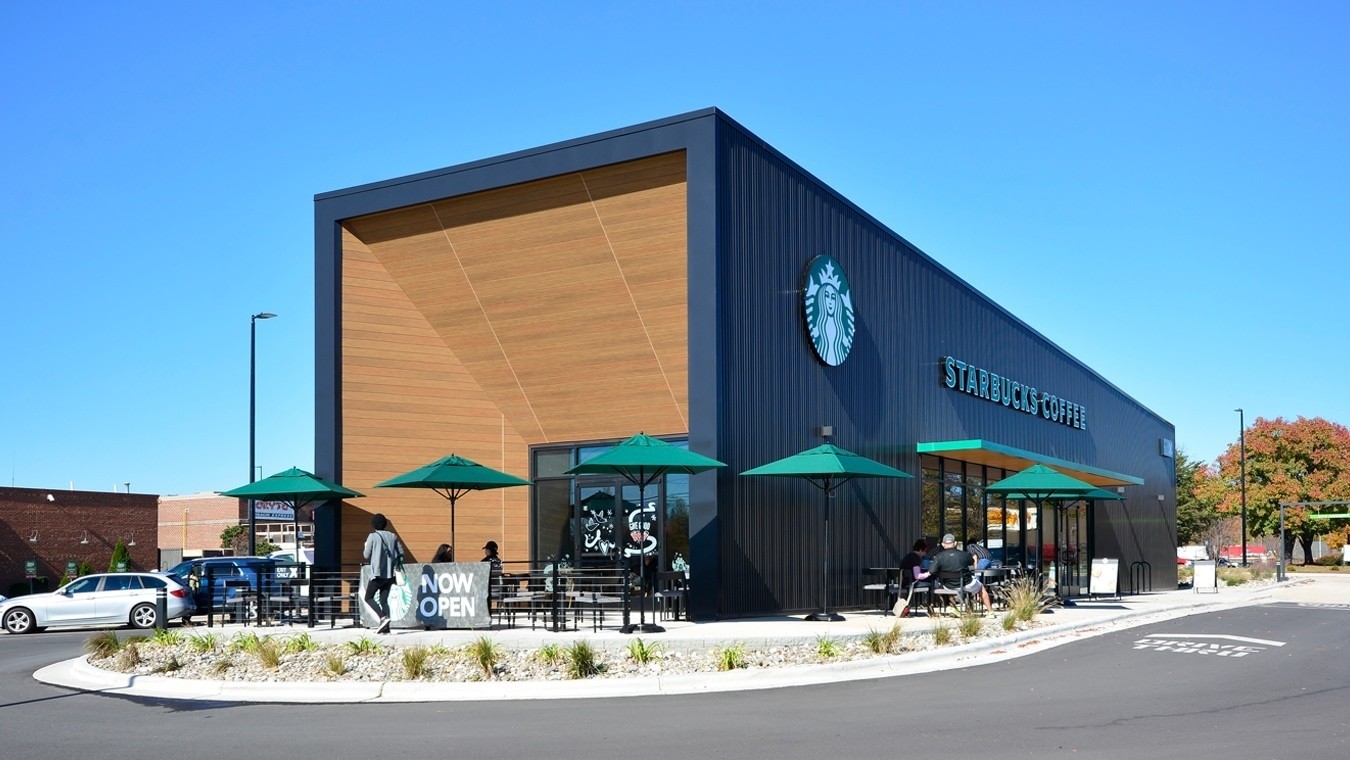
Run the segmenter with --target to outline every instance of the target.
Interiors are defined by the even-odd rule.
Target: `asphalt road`
[[[37,683],[28,675],[38,666],[76,654],[88,632],[0,637],[0,756],[8,760],[89,757],[108,752],[140,758],[179,758],[205,752],[235,757],[677,758],[854,758],[954,752],[966,758],[1010,758],[1067,755],[1096,758],[1228,758],[1343,757],[1350,748],[1350,661],[1346,651],[1350,607],[1273,604],[1195,616],[1088,638],[1020,659],[927,675],[788,689],[618,700],[310,706],[179,703],[75,693]]]

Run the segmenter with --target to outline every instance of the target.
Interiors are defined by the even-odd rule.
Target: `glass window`
[[[571,502],[572,480],[566,480],[537,481],[535,490],[536,506],[536,530],[535,543],[536,551],[541,559],[550,559],[573,554],[573,537],[571,533],[571,519],[572,507]]]
[[[535,478],[566,477],[566,472],[571,466],[571,449],[549,450],[535,452]]]
[[[105,580],[103,591],[120,591],[132,588],[132,582],[135,577],[123,575],[110,575]]]
[[[101,577],[83,577],[72,582],[65,587],[68,593],[91,593],[97,590]]]
[[[162,578],[154,576],[141,576],[141,582],[145,588],[152,589],[167,587],[167,582]]]
[[[942,533],[953,533],[959,545],[965,543],[964,506],[964,496],[965,488],[958,484],[947,484],[944,489],[943,520]]]
[[[936,479],[924,479],[922,486],[922,493],[921,497],[922,507],[922,518],[921,529],[923,537],[938,537],[942,534],[941,525],[941,483]]]
[[[662,569],[670,570],[678,555],[686,564],[689,560],[689,476],[681,474],[666,476],[664,528],[664,555]]]
[[[982,486],[972,486],[967,487],[967,499],[966,528],[968,541],[986,541],[986,522],[987,518],[985,506],[985,492]]]

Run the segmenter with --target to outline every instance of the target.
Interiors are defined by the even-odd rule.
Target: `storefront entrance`
[[[611,567],[622,562],[635,570],[643,552],[660,562],[661,511],[657,509],[659,485],[648,486],[645,504],[637,487],[617,478],[578,478],[575,485],[574,551],[580,567]]]

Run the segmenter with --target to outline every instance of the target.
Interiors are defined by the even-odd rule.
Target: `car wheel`
[[[34,614],[26,608],[18,607],[8,611],[5,615],[3,621],[3,627],[10,633],[19,634],[30,633],[36,629]]]
[[[129,621],[131,626],[135,628],[144,629],[150,628],[155,626],[157,621],[157,613],[154,605],[146,603],[135,606],[131,611]]]

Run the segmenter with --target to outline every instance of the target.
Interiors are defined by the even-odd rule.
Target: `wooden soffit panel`
[[[365,245],[398,288],[520,434],[531,443],[622,436],[638,431],[683,432],[688,430],[685,158],[681,152],[444,200],[348,221],[345,226]]]

